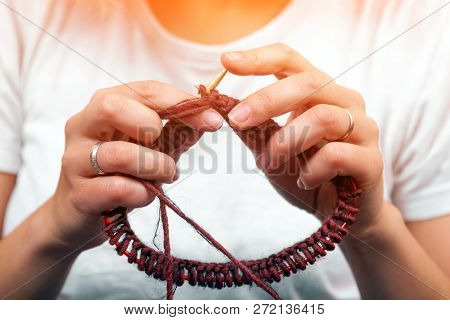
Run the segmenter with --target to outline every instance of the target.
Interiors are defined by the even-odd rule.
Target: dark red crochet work
[[[219,289],[226,287],[256,284],[276,299],[281,299],[277,292],[268,284],[281,281],[282,276],[286,277],[315,263],[316,259],[326,255],[327,251],[334,250],[335,244],[340,242],[347,233],[347,228],[353,223],[358,212],[358,201],[361,191],[351,177],[336,177],[333,181],[337,190],[337,198],[335,207],[319,229],[309,237],[263,259],[239,261],[198,224],[183,213],[165,194],[160,184],[150,181],[143,181],[144,185],[156,195],[160,202],[160,211],[164,237],[164,252],[149,247],[139,240],[131,228],[127,218],[127,209],[120,207],[104,213],[105,227],[111,245],[115,245],[119,255],[127,255],[129,263],[136,263],[138,269],[153,277],[167,282],[167,299],[173,299],[175,285],[182,286],[186,280],[192,286],[196,285]],[[200,133],[180,124],[177,119],[212,108],[219,112],[228,123],[227,113],[240,101],[221,94],[214,90],[210,94],[206,93],[205,86],[199,88],[201,98],[184,101],[159,112],[160,117],[169,120],[155,146],[158,150],[177,158],[191,146],[189,138]],[[205,262],[174,257],[170,254],[169,228],[167,218],[167,206],[191,225],[212,245],[229,258],[230,262],[223,263]],[[269,120],[258,126],[244,131],[235,131],[246,145],[258,155],[268,140],[279,127],[273,120]]]

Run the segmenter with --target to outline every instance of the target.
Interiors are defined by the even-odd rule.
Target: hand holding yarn
[[[274,75],[278,81],[252,94],[241,101],[229,114],[230,123],[237,130],[244,130],[257,125],[277,116],[289,113],[287,123],[270,137],[264,150],[255,154],[258,166],[263,170],[275,189],[291,203],[316,215],[321,220],[326,219],[326,214],[334,204],[335,190],[330,181],[337,176],[352,176],[364,193],[360,207],[361,213],[356,224],[352,228],[352,233],[362,238],[376,235],[382,225],[381,209],[385,202],[383,198],[383,166],[382,157],[378,143],[378,128],[376,122],[366,115],[364,101],[361,95],[353,90],[339,85],[329,76],[314,66],[297,52],[282,44],[276,44],[247,51],[226,53],[222,57],[222,63],[228,71],[237,75]]]
[[[265,258],[254,260],[239,261],[203,228],[185,214],[165,193],[157,182],[147,181],[142,182],[146,189],[155,194],[160,202],[160,213],[164,235],[164,252],[151,248],[141,241],[132,230],[127,218],[127,208],[121,207],[103,212],[106,233],[110,239],[110,244],[115,246],[119,255],[127,255],[129,263],[137,264],[138,269],[158,279],[166,281],[167,287],[167,299],[174,299],[174,285],[181,286],[186,281],[191,285],[205,286],[217,288],[256,284],[275,299],[282,299],[269,283],[280,281],[282,276],[287,276],[304,269],[309,265],[314,264],[317,258],[326,255],[327,251],[335,249],[335,243],[339,243],[347,233],[347,229],[355,220],[358,210],[358,201],[361,191],[351,177],[340,177],[334,180],[337,189],[335,205],[319,229],[309,237]],[[201,98],[187,100],[159,112],[159,116],[169,120],[155,144],[156,148],[164,153],[178,156],[187,150],[185,141],[190,141],[187,136],[194,134],[194,130],[185,130],[186,126],[179,126],[178,119],[212,108],[222,115],[227,122],[229,111],[240,102],[236,99],[208,90],[204,86],[200,86],[199,91]],[[167,207],[193,227],[207,241],[232,261],[226,263],[206,262],[172,256],[167,215]],[[252,151],[263,150],[269,138],[280,129],[276,122],[270,119],[254,127],[235,132]]]
[[[56,242],[60,243],[72,250],[80,250],[101,244],[105,239],[102,235],[103,224],[98,212],[118,206],[136,208],[148,205],[156,196],[147,190],[138,179],[145,179],[171,184],[177,177],[175,158],[151,148],[154,142],[160,135],[163,125],[157,112],[180,101],[194,98],[194,96],[170,85],[155,81],[138,81],[115,87],[101,89],[94,93],[87,106],[67,121],[65,129],[65,148],[62,161],[60,178],[55,192],[50,201],[53,209],[50,224],[55,229],[52,233],[57,237]],[[192,116],[182,118],[187,127],[202,131],[214,131],[221,127],[223,119],[216,111],[209,109]],[[91,167],[92,159],[98,168]]]

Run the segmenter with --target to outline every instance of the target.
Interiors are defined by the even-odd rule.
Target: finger
[[[181,122],[198,131],[216,131],[222,127],[223,123],[223,118],[218,112],[213,109],[209,109],[196,114],[180,118],[180,122]]]
[[[123,95],[129,98],[137,101],[143,105],[157,112],[168,108],[183,100],[195,98],[196,97],[186,92],[171,85],[156,81],[140,81],[128,83],[124,85],[98,90],[92,100],[100,100],[100,104],[109,95]],[[213,131],[218,129],[222,126],[223,118],[217,112],[212,109],[208,109],[196,115],[177,119],[197,130],[208,131]]]
[[[126,96],[114,93],[105,95],[98,99],[83,112],[80,115],[82,118],[80,122],[81,131],[85,136],[101,140],[111,140],[114,133],[118,131],[130,137],[144,145],[151,145],[159,136],[163,126],[160,118],[155,111],[141,104],[141,103]]]
[[[362,185],[366,185],[381,174],[383,167],[381,155],[377,149],[373,149],[341,142],[332,142],[325,145],[310,158],[306,164],[307,168],[301,171],[298,183],[302,189],[313,189],[330,180],[337,176],[351,176]]]
[[[351,109],[364,109],[364,102],[361,96],[353,90],[336,85],[329,76],[319,72],[302,72],[283,79],[252,94],[240,102],[228,115],[233,126],[241,131],[257,125],[269,119],[300,108],[306,109],[311,106],[318,104],[329,104]]]
[[[170,183],[176,180],[177,176],[177,171],[175,161],[169,156],[163,153],[132,143],[121,141],[112,141],[101,144],[97,151],[97,163],[101,170],[106,173],[119,173],[128,175],[147,180],[154,180],[166,183]],[[83,148],[86,152],[80,152],[80,148],[76,151],[66,150],[65,156],[75,158],[71,163],[84,164],[78,169],[77,173],[82,176],[89,177],[96,175],[95,171],[92,167],[90,161],[90,153],[93,142],[88,142]],[[82,156],[82,160],[78,159]]]
[[[139,181],[130,177],[117,175],[115,176],[108,176],[96,177],[89,179],[82,178],[83,180],[77,192],[76,199],[77,205],[82,207],[80,212],[90,212],[98,214],[102,211],[115,208],[120,206],[128,208],[135,208],[144,207],[154,200],[155,195],[146,189],[143,184]]]
[[[176,104],[181,101],[196,98],[197,97],[171,85],[157,81],[149,80],[151,81],[139,81],[128,83],[128,84],[116,87],[119,91],[121,93],[139,101],[146,106],[158,112],[160,110],[166,109]],[[180,121],[197,130],[204,131],[214,131],[218,129],[222,126],[223,120],[222,116],[213,109],[208,109],[196,115],[180,118]]]
[[[329,141],[334,141],[338,140],[344,136],[350,128],[351,122],[348,112],[346,109],[331,105],[316,105],[288,123],[274,134],[272,136],[267,143],[264,151],[258,158],[258,166],[265,171],[269,171],[274,170],[294,156],[307,150],[324,140]],[[353,130],[345,142],[361,145],[375,145],[378,141],[378,128],[375,122],[360,112],[355,111],[351,113],[354,126]]]
[[[224,67],[232,73],[239,75],[265,75],[274,74],[277,78],[281,79],[290,75],[303,71],[313,71],[317,70],[314,66],[298,53],[284,44],[279,43],[250,50],[224,53],[221,57],[221,61]]]
[[[103,97],[87,108],[86,111],[80,114],[81,119],[80,124],[81,130],[86,136],[102,140],[110,140],[115,132],[117,130],[139,142],[144,145],[150,146],[159,136],[162,128],[162,122],[158,114],[153,110],[126,96],[117,94],[108,94]],[[211,124],[202,124],[202,119],[196,119],[197,114],[189,117],[185,117],[187,122],[196,123],[196,127],[204,131],[217,126],[217,123],[213,126]],[[219,122],[219,128],[222,122],[222,117],[212,110],[205,110],[202,116],[213,114],[213,120],[216,115],[220,118]]]

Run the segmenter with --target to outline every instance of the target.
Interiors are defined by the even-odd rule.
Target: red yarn
[[[166,275],[167,292],[166,296],[168,300],[172,300],[174,295],[173,282],[173,258],[171,254],[168,219],[166,209],[166,202],[160,202],[160,210],[162,223],[163,227],[164,241],[164,246],[165,260],[166,262],[164,268],[164,272]],[[149,189],[156,195],[162,195],[162,190],[159,186],[157,187],[147,182],[148,183],[143,184]]]
[[[115,245],[119,255],[127,254],[129,263],[137,263],[138,269],[167,282],[167,299],[173,299],[174,292],[173,283],[180,287],[186,280],[191,285],[198,285],[221,289],[225,285],[229,287],[255,283],[275,299],[281,299],[277,292],[266,282],[280,281],[282,275],[287,276],[300,270],[304,270],[308,264],[313,264],[318,257],[326,255],[326,251],[333,250],[346,234],[348,226],[353,223],[358,212],[357,204],[361,191],[351,177],[336,177],[333,181],[337,188],[338,197],[334,210],[313,235],[264,259],[239,261],[204,229],[185,214],[167,197],[159,184],[149,181],[143,181],[144,186],[159,198],[164,237],[164,253],[149,247],[140,241],[131,228],[127,219],[127,209],[120,207],[104,213],[105,231],[110,239],[110,244]],[[240,101],[220,94],[215,89],[208,95],[204,86],[200,86],[201,98],[184,101],[159,112],[160,117],[169,120],[154,147],[176,159],[192,145],[192,137],[200,133],[178,123],[176,119],[212,108],[217,111],[228,121],[227,113]],[[225,263],[210,263],[176,258],[171,255],[168,219],[167,220],[167,206],[194,228],[202,237],[232,261]],[[279,127],[273,120],[269,120],[256,127],[243,131],[235,131],[249,148],[256,153],[261,152],[268,140]]]

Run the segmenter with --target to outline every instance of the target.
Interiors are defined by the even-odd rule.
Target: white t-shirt
[[[225,51],[252,48],[276,42],[284,42],[302,54],[315,65],[332,76],[338,75],[442,5],[446,1],[321,1],[298,1],[292,2],[268,24],[244,38],[222,45],[204,45],[184,40],[169,33],[157,22],[144,1],[120,2],[102,11],[93,1],[38,1],[14,1],[9,3],[18,13],[13,12],[2,4],[0,10],[0,171],[18,173],[18,179],[7,210],[4,231],[8,234],[55,191],[64,147],[64,125],[68,118],[85,107],[95,90],[131,81],[154,79],[173,84],[194,94],[195,84],[208,82],[220,69],[219,54]],[[406,220],[430,219],[450,213],[450,116],[449,82],[450,58],[449,10],[447,6],[339,77],[337,82],[357,90],[365,97],[368,114],[378,122],[381,130],[380,142],[385,162],[385,197],[398,207]],[[312,216],[292,206],[279,196],[261,175],[252,171],[256,166],[250,154],[228,127],[217,133],[208,133],[179,163],[182,175],[178,182],[166,188],[171,198],[240,259],[254,259],[266,256],[308,236],[320,225]],[[105,244],[81,254],[73,266],[60,298],[113,298],[140,299],[164,297],[165,284],[145,275],[116,254],[111,246]],[[359,298],[359,293],[351,269],[338,248],[306,270],[283,280],[274,286],[284,298],[296,299]],[[190,227],[173,214],[169,214],[173,255],[208,261],[227,261],[222,255],[210,246]],[[176,299],[256,299],[269,297],[257,287],[226,288],[221,290],[195,287],[186,284],[176,290]],[[221,92],[240,99],[274,81],[274,77],[239,77],[229,75],[219,86]],[[130,220],[140,237],[151,246],[158,218],[156,206],[152,205],[129,216]],[[161,231],[155,242],[161,248]]]

